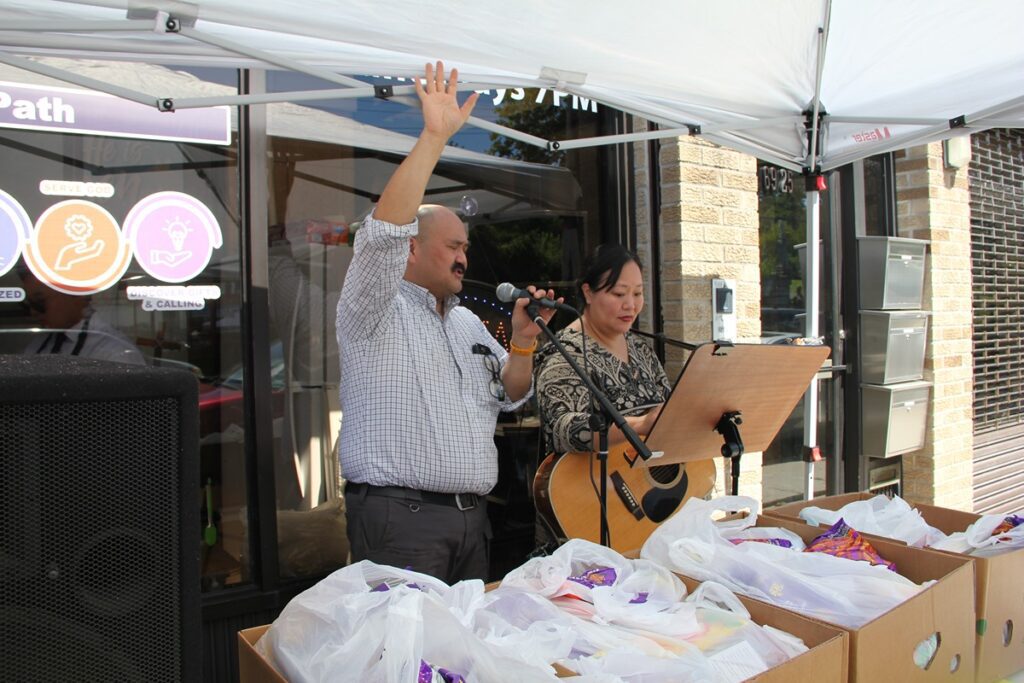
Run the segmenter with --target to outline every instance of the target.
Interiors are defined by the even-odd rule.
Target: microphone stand
[[[605,394],[599,390],[588,375],[569,354],[539,314],[539,304],[530,302],[526,308],[528,314],[567,362],[600,405],[601,410],[591,414],[590,427],[598,432],[599,490],[600,522],[600,541],[603,546],[610,547],[610,536],[607,517],[607,469],[608,447],[608,417],[621,430],[626,439],[636,450],[639,457],[646,461],[652,457],[652,453],[639,436],[629,425]]]

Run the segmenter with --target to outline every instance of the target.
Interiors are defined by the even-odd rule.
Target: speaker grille
[[[179,585],[181,579],[179,466],[181,457],[179,400],[170,398],[39,403],[0,403],[0,511],[4,520],[0,527],[0,629],[5,654],[0,659],[0,681],[181,681],[181,625]]]

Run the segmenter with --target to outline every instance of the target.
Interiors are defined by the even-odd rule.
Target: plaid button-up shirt
[[[494,398],[488,388],[492,377],[481,354],[472,352],[474,344],[486,344],[504,367],[508,355],[475,314],[460,305],[455,295],[446,300],[444,317],[437,315],[435,298],[427,290],[403,279],[409,252],[408,239],[418,233],[418,223],[397,226],[369,216],[356,234],[353,259],[348,269],[338,305],[337,336],[341,359],[340,399],[343,413],[339,454],[344,478],[380,486],[400,486],[437,492],[486,494],[496,484],[498,469],[494,432],[499,411],[513,410],[531,395],[514,402]]]

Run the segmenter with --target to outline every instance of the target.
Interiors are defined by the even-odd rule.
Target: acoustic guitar
[[[713,459],[699,460],[686,463],[647,466],[641,462],[632,468],[628,462],[638,456],[628,441],[609,448],[607,471],[607,516],[611,547],[620,552],[638,550],[654,530],[692,497],[704,498],[713,490],[716,476],[716,467]],[[580,538],[600,543],[600,510],[599,487],[600,466],[595,454],[587,453],[567,453],[562,455],[549,454],[540,465],[534,479],[533,490],[537,509],[557,535],[567,538]]]

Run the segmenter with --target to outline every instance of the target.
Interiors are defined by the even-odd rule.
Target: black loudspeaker
[[[198,383],[188,372],[53,355],[0,357],[0,681],[89,681],[116,682],[197,681],[201,679],[200,548],[198,448]]]

